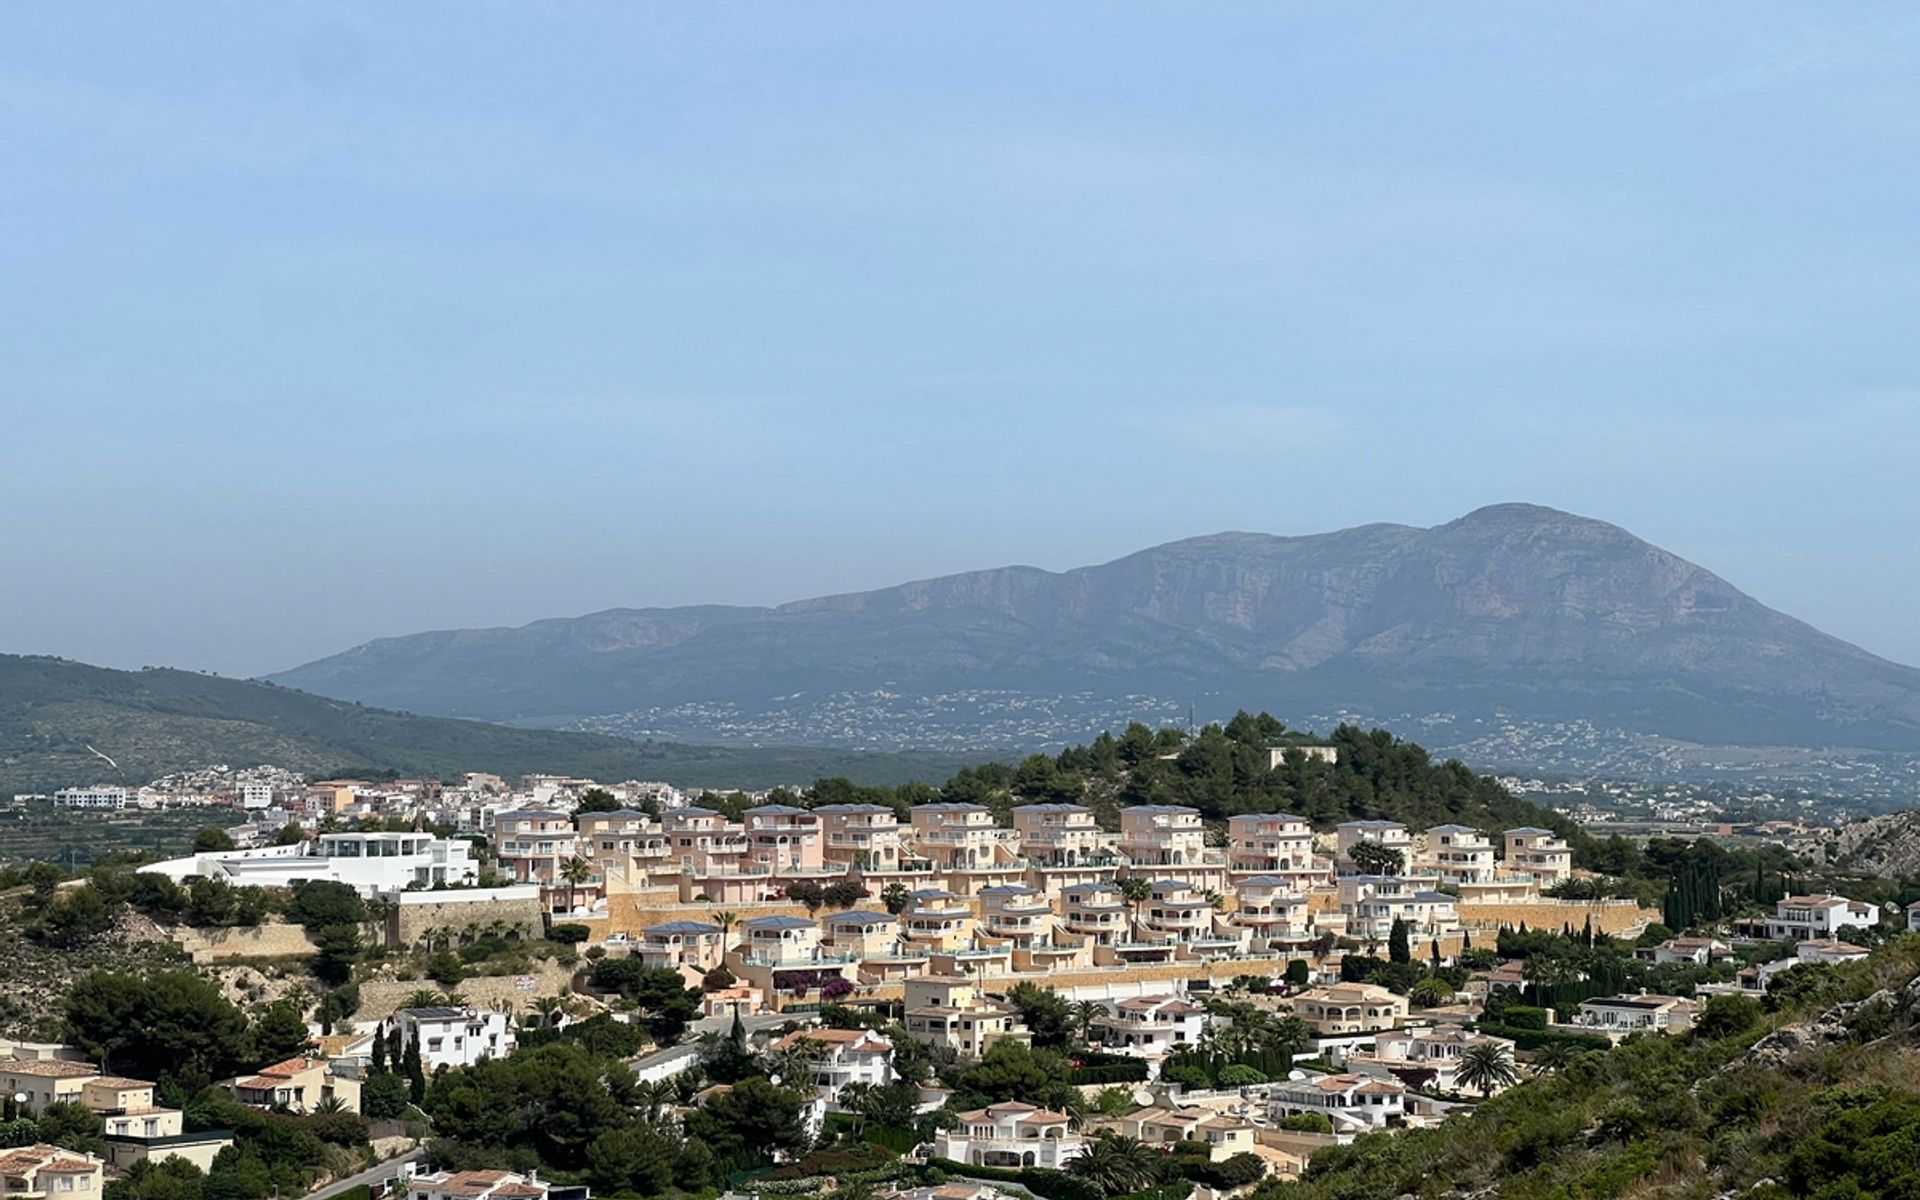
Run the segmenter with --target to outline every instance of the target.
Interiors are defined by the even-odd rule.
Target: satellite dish
[[[1142,1088],[1134,1091],[1132,1095],[1132,1099],[1136,1104],[1144,1106],[1149,1105],[1153,1102],[1154,1098],[1153,1094],[1149,1089]]]
[[[1289,1082],[1297,1082],[1308,1078],[1307,1074],[1303,1071],[1297,1069],[1289,1071],[1288,1078]]]

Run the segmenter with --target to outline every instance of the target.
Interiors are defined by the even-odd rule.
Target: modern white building
[[[442,886],[470,886],[478,881],[478,868],[470,856],[471,845],[460,839],[439,839],[427,833],[328,833],[309,844],[204,853],[144,866],[141,871],[166,875],[179,884],[197,875],[224,880],[235,886],[290,887],[301,882],[330,881],[348,884],[363,896],[371,897]]]
[[[418,1041],[423,1068],[428,1074],[440,1067],[458,1068],[472,1065],[484,1059],[496,1059],[511,1055],[517,1043],[509,1013],[450,1007],[402,1009],[394,1014],[389,1033],[398,1052]]]
[[[1853,901],[1843,896],[1822,893],[1787,897],[1777,903],[1775,914],[1767,922],[1767,936],[1773,940],[1791,939],[1797,941],[1830,939],[1843,927],[1871,928],[1880,922],[1880,910],[1878,905]]]
[[[53,803],[57,807],[73,809],[114,810],[124,809],[127,805],[128,793],[126,788],[117,786],[95,786],[60,789],[54,793]]]

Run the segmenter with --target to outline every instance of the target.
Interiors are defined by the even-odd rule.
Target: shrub
[[[1323,1114],[1313,1113],[1296,1113],[1282,1118],[1277,1124],[1281,1130],[1330,1134],[1334,1131],[1330,1118]]]
[[[1223,1068],[1219,1073],[1217,1082],[1223,1087],[1236,1087],[1267,1083],[1269,1078],[1262,1072],[1250,1066],[1236,1063]]]
[[[1503,1023],[1513,1028],[1537,1030],[1543,1031],[1547,1029],[1549,1012],[1547,1009],[1521,1005],[1509,1005],[1503,1013]]]
[[[547,938],[555,942],[573,945],[589,940],[591,933],[590,928],[582,923],[557,923],[548,930]]]

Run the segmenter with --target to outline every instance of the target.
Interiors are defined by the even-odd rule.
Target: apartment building
[[[957,950],[971,948],[974,939],[975,917],[972,905],[956,894],[943,889],[929,888],[912,892],[910,905],[901,915],[901,938],[909,947],[921,950]]]
[[[1572,852],[1570,846],[1557,834],[1552,831],[1535,827],[1522,827],[1505,831],[1505,866],[1508,871],[1530,874],[1544,887],[1562,881],[1572,876]]]
[[[813,810],[820,819],[824,833],[823,859],[828,863],[850,866],[865,871],[891,872],[899,869],[902,858],[902,845],[898,818],[892,808],[870,804],[832,804]]]
[[[1425,865],[1444,883],[1456,886],[1493,881],[1498,872],[1495,848],[1491,840],[1477,829],[1457,824],[1448,824],[1429,828],[1426,833]]]
[[[1042,803],[1016,807],[1012,814],[1021,857],[1033,863],[1048,867],[1067,867],[1110,864],[1114,859],[1104,844],[1105,836],[1099,827],[1091,810],[1081,805],[1068,803]]]
[[[1347,916],[1349,936],[1368,939],[1384,939],[1390,937],[1395,920],[1403,923],[1410,937],[1417,939],[1432,939],[1452,936],[1459,931],[1456,897],[1436,890],[1372,894],[1356,902]]]
[[[1287,879],[1271,875],[1260,875],[1239,879],[1234,886],[1238,906],[1228,918],[1233,924],[1247,930],[1252,938],[1273,944],[1294,945],[1308,941],[1316,936],[1310,902],[1307,896],[1295,892]]]
[[[742,939],[739,949],[745,963],[755,966],[780,967],[797,967],[820,963],[827,960],[822,948],[822,928],[814,920],[795,916],[776,915],[751,918],[741,923]]]
[[[667,869],[672,860],[670,840],[663,826],[645,811],[631,809],[579,813],[576,822],[578,827],[577,848],[579,855],[589,861],[600,881],[616,880],[632,885]]]
[[[1006,1102],[959,1114],[959,1125],[934,1135],[934,1156],[983,1167],[1065,1169],[1070,1162],[1086,1152],[1087,1138],[1072,1129],[1069,1116],[1018,1102]]]
[[[1412,837],[1406,826],[1398,822],[1373,819],[1343,822],[1336,827],[1336,865],[1350,869],[1354,864],[1351,854],[1353,848],[1363,842],[1370,842],[1400,852],[1405,863],[1412,863]]]
[[[690,920],[678,920],[642,928],[633,954],[649,966],[676,969],[686,968],[704,973],[723,963],[726,949],[726,933],[719,924]]]
[[[1249,871],[1263,873],[1314,868],[1313,830],[1305,818],[1285,813],[1268,814],[1240,814],[1228,818],[1228,865],[1231,872]]]
[[[1025,949],[1046,945],[1051,939],[1054,926],[1054,912],[1052,902],[1036,889],[1025,885],[1007,884],[983,889],[978,895],[980,914],[976,932],[977,937]]]
[[[827,914],[820,920],[824,933],[823,946],[831,955],[859,960],[896,957],[900,951],[900,919],[893,914],[879,910],[850,910]]]
[[[812,811],[788,805],[762,805],[743,812],[743,823],[749,846],[748,859],[756,871],[778,875],[820,872],[824,864],[821,818]]]
[[[1061,925],[1070,937],[1085,939],[1094,946],[1109,947],[1133,940],[1131,915],[1117,885],[1110,881],[1097,881],[1068,886],[1062,890]]]
[[[1183,1105],[1174,1100],[1168,1090],[1163,1087],[1154,1090],[1152,1103],[1104,1123],[1106,1127],[1166,1152],[1179,1143],[1201,1143],[1207,1145],[1209,1162],[1222,1162],[1240,1153],[1256,1153],[1257,1127],[1249,1121],[1200,1105]]]
[[[737,875],[748,860],[749,843],[744,826],[730,823],[720,814],[703,808],[685,807],[666,811],[662,817],[663,830],[670,840],[670,854],[683,873],[695,876],[716,876]]]
[[[1198,809],[1176,805],[1142,805],[1123,809],[1120,814],[1121,828],[1118,846],[1121,856],[1136,867],[1193,865],[1206,862],[1204,829]]]
[[[569,814],[544,810],[518,810],[495,814],[492,821],[491,842],[500,875],[517,882],[541,885],[544,894],[556,896],[567,887],[563,872],[567,864],[578,855],[578,835]]]
[[[935,870],[965,871],[1012,865],[1019,861],[1020,834],[997,826],[990,810],[980,804],[944,802],[914,806],[910,812],[914,852],[934,865]]]

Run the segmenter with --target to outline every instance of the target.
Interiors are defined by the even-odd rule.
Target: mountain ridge
[[[795,693],[887,691],[927,698],[985,688],[1016,694],[1219,695],[1230,709],[1330,704],[1605,718],[1626,728],[1696,741],[1920,749],[1920,670],[1887,661],[1762,604],[1717,575],[1609,523],[1536,505],[1501,503],[1427,529],[1385,522],[1292,537],[1233,530],[1152,546],[1110,561],[1057,572],[1026,566],[985,569],[759,607],[618,608],[509,628],[440,631],[378,640],[267,678],[318,693],[441,715],[540,723],[683,704],[757,705]]]
[[[791,747],[745,748],[642,742],[596,734],[508,727],[388,711],[265,683],[163,668],[124,672],[50,657],[0,654],[0,794],[102,782],[141,783],[166,772],[223,764],[248,766],[265,763],[307,772],[352,769],[435,776],[468,771],[570,773],[612,780],[661,777],[683,786],[764,787],[841,774],[868,784],[940,779],[981,756],[864,754]]]

